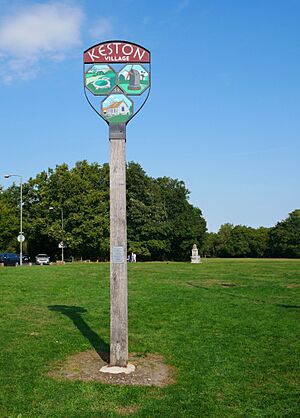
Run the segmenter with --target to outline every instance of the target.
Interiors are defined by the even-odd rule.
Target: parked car
[[[18,254],[12,253],[3,253],[1,254],[0,255],[0,263],[3,263],[5,267],[6,266],[18,266],[20,263],[20,258]]]
[[[22,262],[25,263],[30,263],[30,257],[28,255],[24,254],[23,254],[22,258]]]
[[[46,254],[38,254],[35,258],[36,260],[36,264],[41,265],[49,265],[50,261],[50,257]]]

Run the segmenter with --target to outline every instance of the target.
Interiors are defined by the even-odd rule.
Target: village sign
[[[126,41],[110,41],[97,44],[84,51],[84,92],[87,100],[96,113],[109,124],[110,156],[110,363],[108,368],[111,373],[112,367],[117,367],[121,369],[135,368],[128,364],[128,315],[127,264],[127,234],[126,211],[126,155],[125,151],[126,135],[126,125],[141,109],[148,98],[150,91],[150,51],[140,45]],[[104,367],[102,371],[108,371]]]

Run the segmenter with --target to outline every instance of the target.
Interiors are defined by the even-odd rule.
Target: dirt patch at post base
[[[154,386],[163,387],[175,383],[174,378],[174,369],[165,364],[163,357],[157,354],[149,354],[143,357],[133,353],[129,355],[129,362],[135,366],[135,371],[127,375],[123,373],[117,374],[103,373],[99,371],[101,367],[108,364],[101,358],[105,358],[105,354],[100,356],[94,349],[73,355],[67,358],[65,362],[57,364],[47,375],[58,380],[68,380],[97,381],[108,384],[127,385]]]

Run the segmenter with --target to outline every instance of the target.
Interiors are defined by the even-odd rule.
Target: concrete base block
[[[135,366],[132,364],[128,364],[127,367],[110,366],[108,365],[102,367],[99,371],[103,373],[120,374],[122,373],[129,374],[135,371]]]

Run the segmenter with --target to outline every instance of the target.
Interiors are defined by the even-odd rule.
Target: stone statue
[[[194,244],[192,250],[191,263],[201,263],[201,259],[199,255],[198,254],[198,250],[196,244]]]

